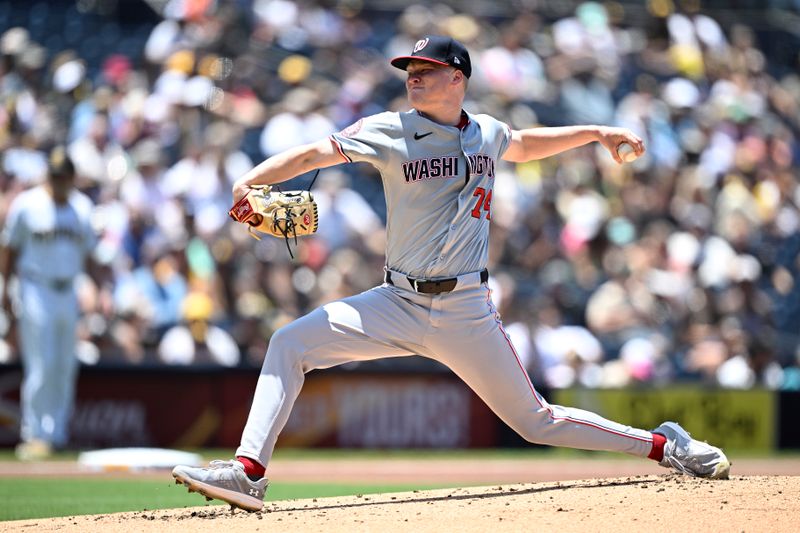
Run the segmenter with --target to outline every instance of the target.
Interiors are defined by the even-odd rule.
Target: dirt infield
[[[531,530],[588,532],[627,528],[634,531],[747,531],[782,532],[797,531],[797,518],[800,514],[800,477],[778,476],[735,477],[726,481],[708,481],[667,474],[596,480],[524,484],[306,500],[293,500],[271,503],[260,513],[231,512],[224,506],[31,520],[3,523],[6,531],[119,532],[193,531],[197,532],[310,531],[515,531]]]
[[[488,531],[552,530],[575,531],[607,531],[612,527],[628,527],[635,531],[650,530],[731,531],[797,531],[796,517],[800,515],[800,458],[734,459],[732,480],[712,482],[673,475],[649,461],[545,458],[416,460],[406,458],[386,460],[281,460],[269,465],[272,483],[293,482],[446,483],[489,486],[391,494],[270,502],[262,513],[231,512],[225,507],[200,506],[193,508],[6,522],[0,528],[4,531],[114,532],[185,531],[240,533],[258,531]],[[85,472],[70,462],[48,462],[35,465],[4,461],[0,475],[138,477],[169,478],[169,472]]]

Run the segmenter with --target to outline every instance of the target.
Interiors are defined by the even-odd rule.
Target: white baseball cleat
[[[665,436],[667,441],[664,447],[664,455],[660,465],[691,476],[712,479],[728,479],[731,464],[721,449],[691,438],[690,434],[675,422],[665,422],[651,432]]]
[[[235,460],[227,461],[215,460],[206,468],[183,466],[179,465],[173,469],[172,474],[178,484],[182,483],[187,487],[189,492],[197,492],[205,496],[208,500],[217,499],[227,502],[232,506],[253,512],[262,510],[264,497],[268,486],[268,479],[264,477],[257,481],[251,481],[244,472],[244,466],[240,462]]]
[[[50,443],[39,439],[34,439],[29,441],[23,442],[17,445],[15,449],[15,454],[18,460],[25,462],[32,462],[44,460],[52,455],[52,447]]]

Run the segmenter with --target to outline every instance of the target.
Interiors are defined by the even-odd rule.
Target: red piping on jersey
[[[552,409],[549,405],[543,404],[528,375],[517,353],[503,327],[502,324],[495,314],[495,319],[498,326],[514,356],[538,405],[542,408],[547,410],[552,421],[564,420],[570,422],[595,428],[618,436],[627,437],[639,441],[652,443],[652,438],[649,439],[619,432],[615,430],[601,426],[595,423],[568,417],[558,417],[554,416]],[[491,308],[491,290],[487,288],[487,304]]]
[[[351,163],[352,161],[344,152],[339,142],[332,136],[329,137],[329,138],[336,148],[339,153],[347,163]]]

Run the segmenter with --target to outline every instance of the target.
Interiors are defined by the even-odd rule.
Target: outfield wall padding
[[[297,447],[393,448],[459,448],[524,446],[528,445],[497,418],[473,392],[449,372],[415,373],[382,373],[333,369],[308,373],[303,390],[277,445]],[[72,446],[80,449],[123,446],[153,446],[175,448],[236,447],[246,419],[259,371],[250,369],[118,368],[82,368],[72,420]],[[572,389],[542,392],[549,401],[596,411],[609,418],[638,427],[653,428],[664,420],[678,420],[698,438],[709,440],[728,449],[769,451],[778,448],[800,448],[800,431],[796,413],[800,412],[800,392],[736,391],[683,385],[658,388],[603,390]],[[0,366],[0,446],[13,446],[18,440],[20,366]]]

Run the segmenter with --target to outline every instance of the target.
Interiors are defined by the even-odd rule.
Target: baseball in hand
[[[630,144],[623,142],[617,148],[617,153],[621,159],[625,162],[631,162],[637,159],[637,155],[634,149]]]

